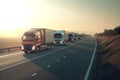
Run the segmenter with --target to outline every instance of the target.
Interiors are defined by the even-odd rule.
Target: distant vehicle
[[[54,44],[57,45],[61,45],[66,44],[66,43],[68,40],[68,32],[64,30],[55,30],[54,33]]]
[[[80,34],[78,34],[78,40],[81,40],[83,36]]]
[[[79,40],[79,34],[78,33],[74,33],[74,40]]]
[[[40,51],[41,46],[46,45],[48,45],[53,44],[54,38],[54,30],[49,29],[37,28],[32,28],[31,30],[24,33],[22,37],[22,45],[21,49],[26,53],[27,53],[38,50]]]
[[[68,35],[68,42],[73,42],[74,40],[74,33],[73,32],[69,32]]]

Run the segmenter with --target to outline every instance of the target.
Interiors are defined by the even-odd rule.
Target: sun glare
[[[1,1],[0,2],[0,11],[1,9],[0,18],[0,36],[7,37],[13,37],[17,36],[18,32],[19,34],[20,32],[19,28],[25,28],[27,24],[28,25],[30,22],[30,17],[29,12],[28,12],[25,4],[23,0],[15,1],[17,0],[10,0],[4,1],[5,0]]]

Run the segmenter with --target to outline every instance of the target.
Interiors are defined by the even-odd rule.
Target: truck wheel
[[[64,45],[66,45],[66,41],[64,41]]]
[[[41,50],[41,47],[39,45],[38,49],[40,53]]]
[[[28,51],[24,51],[26,55],[28,52]]]

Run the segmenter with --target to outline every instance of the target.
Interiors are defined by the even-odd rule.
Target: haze
[[[105,29],[108,29],[113,28],[119,25],[120,23],[120,15],[119,17],[120,11],[120,0],[0,0],[0,37],[21,37],[22,33],[32,27],[36,27],[54,29],[63,29],[69,31],[73,31],[81,33],[82,32],[92,34],[96,33],[101,32]]]

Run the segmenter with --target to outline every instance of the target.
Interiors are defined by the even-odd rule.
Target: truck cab
[[[23,36],[22,37],[22,45],[21,49],[26,53],[34,51],[38,49],[39,50],[40,50],[41,42],[41,38],[43,37],[41,37],[39,32],[25,32]]]
[[[79,40],[79,35],[80,34],[76,33],[74,35],[74,40]]]
[[[57,45],[61,45],[66,44],[66,42],[68,39],[68,34],[63,30],[58,30],[54,31],[54,44]]]
[[[74,40],[74,32],[73,34],[72,32],[68,34],[68,42],[73,42]]]

